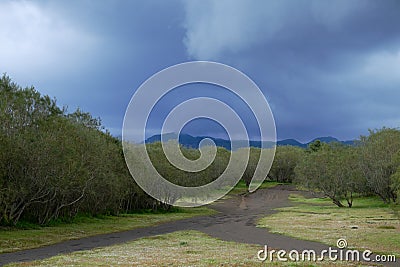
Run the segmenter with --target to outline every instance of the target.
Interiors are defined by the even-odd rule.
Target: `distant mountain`
[[[145,140],[145,143],[148,143],[161,142],[161,136],[159,133],[158,135],[154,135],[149,138]],[[168,134],[164,134],[163,138],[165,142],[166,141],[177,139],[178,135],[179,134],[173,133],[166,133]],[[181,138],[183,135],[182,133]]]
[[[208,136],[198,136],[194,137],[190,135],[186,134],[180,134],[179,137],[179,143],[184,146],[190,148],[198,148],[201,141],[205,138],[209,138],[215,142],[216,146],[225,148],[231,151],[231,141],[219,138],[215,138]],[[356,141],[340,141],[333,137],[329,136],[327,137],[322,137],[316,138],[311,141],[307,143],[302,143],[294,139],[286,139],[277,141],[277,146],[283,146],[287,145],[300,147],[305,148],[311,143],[317,140],[325,143],[338,142],[349,145],[354,145]],[[232,142],[232,147],[237,148],[247,147],[247,142],[243,140],[237,140]],[[161,142],[161,135],[159,134],[150,137],[144,141],[146,143]],[[168,133],[163,136],[164,141],[175,140],[178,138],[178,134],[174,133]],[[261,141],[249,141],[249,145],[252,147],[262,147]],[[272,142],[263,142],[264,147],[272,147]]]
[[[309,144],[314,142],[318,140],[324,143],[331,143],[335,142],[344,144],[345,145],[355,145],[357,141],[355,140],[353,140],[341,141],[334,137],[328,136],[326,137],[321,137],[315,138],[312,140],[306,143],[302,143],[294,139],[288,139],[277,141],[277,145],[279,146],[288,145],[296,146],[304,148],[308,147]]]
[[[205,138],[209,138],[213,140],[216,144],[217,146],[224,147],[230,149],[230,142],[227,140],[214,138],[206,136],[200,136],[194,137],[190,135],[186,134],[183,134],[179,135],[179,143],[187,147],[192,148],[198,148],[201,141]],[[168,133],[163,135],[163,139],[164,141],[175,140],[178,138],[178,134],[174,133]],[[160,134],[152,136],[144,141],[147,143],[161,142],[161,138],[162,139]]]

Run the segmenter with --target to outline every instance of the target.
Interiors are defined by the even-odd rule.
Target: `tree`
[[[362,136],[360,150],[361,155],[360,160],[361,168],[366,179],[367,185],[370,189],[373,192],[381,198],[386,203],[395,202],[397,198],[396,186],[394,189],[393,186],[393,180],[397,176],[395,174],[400,165],[400,157],[398,156],[400,152],[400,131],[396,129],[386,128],[374,131],[370,130],[369,136]]]
[[[2,157],[3,163],[1,174],[2,176],[0,209],[2,216],[0,219],[0,223],[9,224],[15,224],[30,205],[35,202],[39,201],[48,196],[48,191],[43,181],[43,177],[39,178],[38,174],[41,170],[38,167],[42,159],[41,157],[35,159],[35,155],[39,155],[36,150],[42,147],[37,143],[37,138],[40,134],[38,130],[40,124],[45,121],[61,114],[61,110],[56,105],[55,101],[46,96],[42,97],[33,87],[23,89],[11,81],[9,77],[4,75],[0,80],[0,119],[2,123],[0,129]]]
[[[329,145],[325,143],[324,143],[319,140],[316,140],[312,142],[313,143],[308,144],[308,146],[306,150],[307,153],[310,153],[317,152],[322,149],[326,148]]]
[[[304,150],[300,148],[292,146],[278,146],[275,154],[274,161],[271,168],[269,175],[272,179],[278,182],[286,182],[291,183],[295,176],[294,170],[297,165],[304,155]]]
[[[345,207],[340,200],[345,199],[349,208],[353,206],[353,194],[360,191],[360,186],[364,183],[362,179],[361,173],[358,167],[358,160],[355,148],[343,146],[338,144],[331,144],[333,145],[326,146],[316,151],[307,154],[295,169],[296,177],[295,182],[312,190],[322,191],[325,195],[331,199],[334,204],[340,207]]]
[[[248,157],[248,162],[245,170],[243,174],[241,179],[245,181],[246,185],[247,189],[248,188],[252,179],[258,164],[259,164],[259,161],[261,150],[260,148],[250,147],[250,149],[244,148],[242,148],[236,151],[235,151],[231,153],[236,153],[241,155],[243,159],[248,152],[249,159]]]

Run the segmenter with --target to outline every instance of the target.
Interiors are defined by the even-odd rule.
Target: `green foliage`
[[[395,192],[398,190],[397,184],[398,176],[396,172],[400,166],[400,132],[398,129],[384,128],[383,129],[374,131],[370,130],[370,136],[361,136],[361,142],[360,151],[361,161],[360,161],[363,173],[367,181],[367,184],[371,191],[377,195],[386,203],[393,201],[394,203],[399,195]]]
[[[296,174],[296,182],[312,190],[316,190],[322,192],[333,201],[333,203],[340,207],[344,206],[341,201],[341,199],[346,199],[348,206],[351,207],[353,203],[353,194],[362,192],[364,181],[359,168],[357,153],[358,148],[339,145],[340,144],[333,144],[335,145],[321,147],[316,151],[306,154],[302,161],[298,165],[295,170]]]
[[[326,149],[327,145],[328,146],[327,144],[322,142],[319,140],[315,140],[315,141],[309,144],[306,150],[307,153],[310,153],[317,152],[323,149]]]
[[[299,162],[304,156],[304,150],[300,148],[292,146],[277,146],[274,160],[269,175],[272,180],[279,182],[291,183],[295,176],[295,171],[294,173],[295,168]]]
[[[104,214],[116,214],[132,210],[152,207],[154,201],[144,193],[134,182],[131,178],[125,164],[120,141],[114,138],[108,133],[102,131],[101,121],[78,109],[74,112],[69,114],[57,107],[56,101],[47,96],[42,96],[33,87],[24,89],[12,82],[5,74],[0,80],[0,225],[15,225],[21,220],[41,224],[47,224],[60,218],[72,218],[79,212],[91,215]]]
[[[400,166],[395,173],[390,177],[391,183],[391,189],[396,195],[398,204],[400,201]]]
[[[244,173],[242,176],[242,180],[245,181],[246,185],[246,187],[248,187],[252,179],[255,172],[256,168],[259,163],[260,153],[261,155],[261,149],[259,148],[251,147],[249,153],[248,163]],[[243,150],[239,150],[233,153],[241,153],[246,152],[248,152]]]
[[[192,187],[204,185],[213,181],[223,173],[228,164],[230,156],[230,152],[224,148],[220,147],[217,148],[216,156],[211,164],[203,170],[198,172],[188,172],[180,169],[171,164],[164,154],[161,142],[155,142],[157,143],[146,144],[146,148],[153,165],[159,173],[169,181],[175,184],[183,186]],[[180,150],[183,156],[192,161],[199,159],[200,155],[200,151],[196,149],[192,149],[179,145]],[[207,147],[203,149],[207,152]],[[171,143],[168,145],[177,145]]]
[[[313,190],[321,191],[333,201],[337,206],[343,206],[340,199],[345,199],[350,208],[352,205],[354,193],[367,195],[374,194],[380,197],[385,203],[394,202],[398,199],[400,184],[400,131],[396,129],[384,128],[379,130],[371,131],[369,136],[362,136],[358,145],[352,147],[335,144],[323,144],[317,140],[308,147],[304,158],[295,169],[296,175],[295,181],[301,185]]]

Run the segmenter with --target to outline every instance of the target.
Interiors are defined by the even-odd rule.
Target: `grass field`
[[[313,265],[309,263],[297,263],[269,262],[269,260],[263,263],[257,259],[257,252],[261,249],[261,246],[224,241],[210,237],[203,233],[195,231],[179,231],[177,232],[140,239],[123,244],[66,254],[39,261],[11,264],[6,266],[118,266],[141,266],[145,267],[152,266],[357,266],[356,264],[339,262],[324,262]]]
[[[339,208],[331,203],[330,199],[322,198],[317,198],[307,199],[298,195],[291,195],[290,199],[296,203],[293,207],[280,208],[278,213],[272,215],[261,219],[258,223],[258,227],[267,227],[273,232],[288,235],[297,238],[322,242],[332,246],[336,245],[336,241],[340,238],[346,238],[349,248],[365,249],[369,249],[376,253],[390,253],[400,257],[400,221],[398,215],[398,211],[399,207],[392,206],[384,204],[380,199],[374,197],[364,198],[358,198],[354,200],[354,206],[351,208]]]
[[[52,244],[67,240],[76,239],[94,235],[123,231],[141,227],[156,225],[160,223],[187,218],[195,216],[208,215],[215,214],[214,210],[203,207],[198,208],[180,208],[177,212],[161,213],[127,214],[119,216],[103,216],[99,218],[81,217],[76,218],[73,223],[66,223],[48,227],[40,227],[38,226],[33,229],[3,228],[0,231],[0,253],[9,252],[38,247]]]

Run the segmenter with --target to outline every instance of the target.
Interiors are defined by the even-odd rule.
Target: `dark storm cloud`
[[[34,84],[42,92],[58,98],[60,104],[69,104],[72,109],[79,106],[97,116],[102,117],[104,124],[116,134],[120,133],[124,112],[131,96],[139,85],[153,74],[171,65],[193,59],[219,61],[233,66],[244,72],[258,84],[269,101],[275,116],[279,138],[297,138],[304,141],[323,135],[332,135],[342,139],[350,139],[366,133],[368,128],[400,126],[400,29],[400,1],[213,1],[204,1],[28,1],[4,1],[0,3],[0,72],[6,72],[18,83],[25,85]],[[207,93],[207,89],[195,89],[201,91],[200,95]],[[165,115],[161,112],[158,118],[159,123]],[[182,99],[192,94],[181,94]],[[222,100],[230,96],[220,96]]]
[[[204,2],[191,2],[186,4],[187,15],[186,22],[187,33],[185,41],[188,52],[193,58],[219,60],[241,68],[258,83],[271,103],[275,115],[279,138],[294,137],[307,140],[318,135],[335,135],[340,138],[353,138],[371,128],[386,126],[396,127],[400,126],[400,109],[397,103],[400,98],[400,29],[400,3],[396,1],[258,1],[239,1],[235,2],[209,1],[208,8],[204,8]]]
[[[182,40],[184,32],[182,25],[183,11],[179,3],[171,1],[167,4],[162,2],[148,1],[141,2],[133,1],[102,1],[98,2],[88,1],[73,1],[69,2],[51,1],[30,2],[20,1],[11,1],[0,4],[0,19],[4,18],[0,31],[13,32],[13,36],[0,43],[0,71],[8,73],[14,80],[22,85],[34,85],[42,92],[58,98],[60,104],[68,104],[71,110],[78,106],[97,116],[101,116],[106,126],[118,134],[122,126],[123,115],[130,98],[138,86],[150,76],[168,66],[181,62],[187,58]]]

